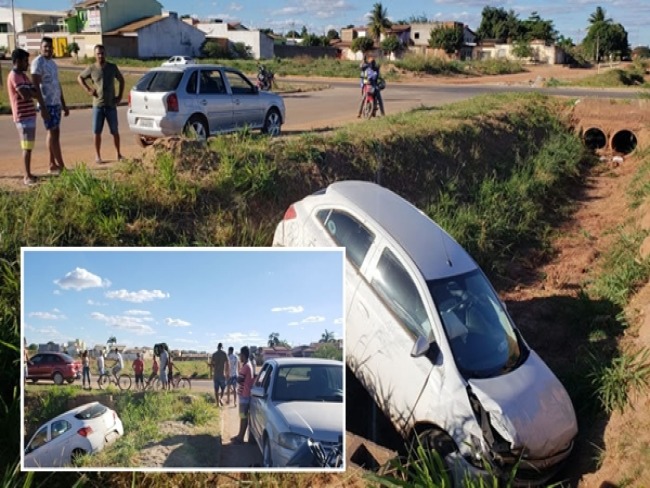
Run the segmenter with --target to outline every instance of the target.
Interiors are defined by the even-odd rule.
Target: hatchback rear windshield
[[[106,412],[107,408],[104,404],[97,403],[81,411],[74,416],[78,419],[83,420],[91,419],[98,417],[102,415]]]
[[[183,72],[169,71],[151,71],[143,76],[137,83],[134,88],[134,90],[144,92],[164,92],[175,91],[177,88],[183,75]]]

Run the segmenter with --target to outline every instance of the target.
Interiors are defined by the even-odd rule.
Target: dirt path
[[[231,403],[225,405],[222,409],[222,442],[220,466],[230,468],[241,468],[258,467],[262,465],[262,458],[261,453],[255,441],[242,444],[232,444],[231,439],[238,434],[240,422],[238,408]]]

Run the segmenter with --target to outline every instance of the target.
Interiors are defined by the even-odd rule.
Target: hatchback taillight
[[[178,112],[179,110],[178,96],[174,93],[171,93],[167,98],[167,111],[170,112]]]
[[[293,205],[291,205],[286,211],[284,215],[283,220],[291,220],[296,218],[297,216],[295,209]]]
[[[84,437],[86,437],[93,432],[92,428],[89,426],[85,427],[83,427],[78,430],[78,434]]]
[[[128,98],[128,107],[131,108],[131,94],[129,91]]]

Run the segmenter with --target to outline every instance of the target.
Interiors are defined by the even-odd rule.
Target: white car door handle
[[[240,103],[240,99],[235,98],[234,100],[233,98],[233,102],[235,105],[239,105]]]
[[[203,99],[201,102],[201,104],[205,106],[208,103],[207,100]]]

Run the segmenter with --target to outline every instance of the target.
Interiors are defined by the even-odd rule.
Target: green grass
[[[594,75],[571,81],[565,81],[552,79],[547,82],[547,86],[557,86],[561,85],[570,86],[598,87],[602,88],[611,87],[628,87],[632,86],[649,88],[650,84],[644,81],[644,72],[638,65],[633,65],[625,69],[616,68],[612,69],[606,68],[602,68],[602,72]]]
[[[344,179],[380,180],[383,185],[401,194],[441,222],[473,255],[497,284],[507,275],[508,264],[533,252],[547,256],[550,228],[566,217],[567,191],[581,184],[581,169],[591,162],[578,137],[555,117],[559,102],[537,94],[483,96],[443,108],[426,108],[342,128],[329,133],[274,139],[247,132],[212,139],[208,149],[187,145],[169,149],[168,156],[141,163],[120,164],[114,172],[98,175],[81,166],[28,192],[0,190],[0,259],[6,260],[0,287],[0,312],[5,311],[7,354],[0,357],[4,363],[7,416],[2,418],[7,436],[19,439],[19,409],[14,390],[17,381],[18,307],[20,302],[18,261],[21,246],[215,246],[270,245],[273,230],[289,204],[333,181]],[[281,475],[245,475],[253,484],[286,482],[296,486],[308,486],[309,476]],[[126,486],[135,478],[126,473],[102,474],[99,483]],[[127,438],[116,463],[123,463],[138,450],[138,438]],[[128,422],[138,423],[141,405],[132,412],[123,404]],[[200,475],[188,475],[177,484],[202,483]],[[201,421],[197,412],[181,411],[175,416],[185,416]],[[8,447],[4,459],[15,460],[16,452]],[[158,476],[148,473],[144,476],[155,485]],[[144,432],[150,436],[155,428],[149,424]]]

